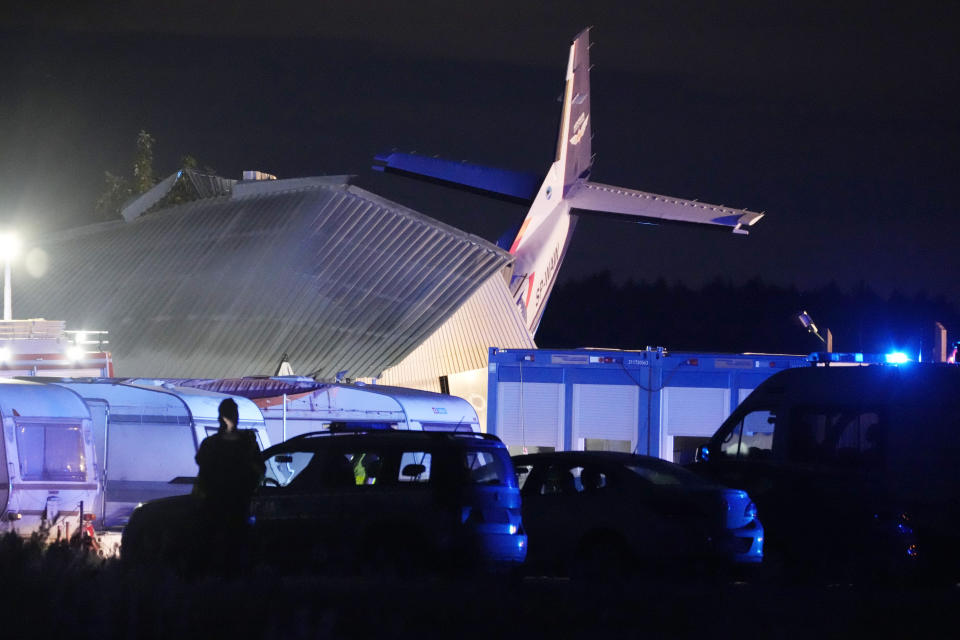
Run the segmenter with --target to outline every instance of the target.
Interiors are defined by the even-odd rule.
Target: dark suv
[[[250,515],[250,542],[261,560],[297,570],[375,570],[399,565],[413,570],[471,566],[504,569],[524,562],[528,540],[521,524],[520,497],[514,470],[504,444],[492,434],[378,430],[308,433],[270,448],[262,454],[266,468],[265,480],[252,501]],[[151,502],[136,511],[130,525],[141,531],[163,525],[163,506],[150,518]],[[143,535],[129,536],[129,543],[136,545]],[[136,557],[137,550],[123,548],[122,552]]]

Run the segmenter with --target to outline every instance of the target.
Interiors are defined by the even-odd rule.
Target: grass
[[[186,579],[168,570],[132,571],[117,561],[60,543],[49,544],[8,534],[0,538],[0,617],[5,637],[132,638],[142,639],[216,637],[283,639],[317,638],[548,637],[783,637],[787,638],[861,636],[872,632],[883,637],[934,629],[949,621],[959,599],[957,589],[940,591],[809,587],[675,579],[637,580],[611,587],[554,580],[513,581],[491,577],[449,580],[425,574],[411,579],[363,576],[281,575],[263,567],[234,578],[208,576]]]

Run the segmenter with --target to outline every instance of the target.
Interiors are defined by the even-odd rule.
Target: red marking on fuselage
[[[529,277],[528,290],[525,307],[528,307],[532,296],[533,287],[534,283],[535,273],[531,273]]]
[[[508,253],[514,254],[516,251],[521,241],[523,235],[530,221],[529,215],[524,221],[514,240],[510,249]]]

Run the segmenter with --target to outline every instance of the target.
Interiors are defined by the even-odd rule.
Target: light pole
[[[19,240],[15,234],[7,232],[0,235],[0,255],[4,262],[4,287],[3,292],[4,304],[3,308],[4,314],[3,319],[6,321],[12,320],[12,305],[11,301],[12,297],[11,282],[11,261],[16,255],[19,249]]]

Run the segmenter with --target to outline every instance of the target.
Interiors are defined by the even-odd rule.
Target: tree
[[[129,179],[119,176],[107,171],[105,175],[105,190],[96,202],[95,211],[99,220],[112,220],[118,216],[123,205],[133,194]]]
[[[133,185],[135,194],[140,194],[144,193],[154,186],[155,182],[153,167],[153,148],[155,140],[150,134],[143,130],[138,133],[136,147],[136,152],[133,169]]]
[[[122,207],[132,198],[146,192],[157,183],[154,173],[153,161],[155,138],[144,129],[137,134],[136,149],[133,164],[132,178],[116,175],[110,172],[105,172],[105,190],[96,202],[95,209],[98,218],[102,220],[111,220],[120,215]],[[183,203],[195,198],[197,194],[183,181],[179,181],[168,196],[162,202],[163,206]],[[192,155],[183,155],[180,160],[180,169],[198,170],[200,163]],[[205,166],[203,172],[213,174],[214,170]]]

